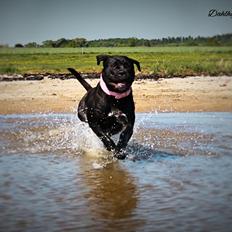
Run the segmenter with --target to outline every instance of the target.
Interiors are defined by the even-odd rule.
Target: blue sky
[[[232,0],[132,0],[0,0],[0,44],[6,44],[25,43],[34,41],[40,43],[45,40],[50,39],[55,40],[63,37],[69,39],[79,37],[83,37],[89,40],[93,39],[108,38],[120,38],[134,37],[151,39],[171,36],[208,36],[232,32],[232,17],[208,17],[208,12],[212,9],[232,11]]]

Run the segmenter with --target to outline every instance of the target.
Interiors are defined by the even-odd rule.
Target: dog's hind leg
[[[89,109],[87,112],[87,118],[92,120],[88,120],[89,125],[90,127],[96,135],[100,138],[103,143],[105,147],[108,151],[112,151],[115,150],[116,146],[114,142],[107,134],[108,133],[103,132],[102,127],[101,129],[100,123],[98,118],[94,117],[94,115]]]
[[[88,108],[86,107],[85,100],[85,95],[80,102],[78,108],[78,116],[80,120],[84,122],[88,122],[87,116],[87,112]]]

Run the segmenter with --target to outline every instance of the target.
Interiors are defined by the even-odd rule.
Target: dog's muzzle
[[[100,80],[100,86],[101,88],[107,95],[115,97],[115,99],[120,99],[126,97],[130,94],[132,90],[131,91],[131,86],[128,90],[124,91],[125,90],[123,89],[127,89],[127,84],[123,83],[115,83],[117,84],[113,83],[113,84],[115,88],[115,89],[119,89],[120,93],[109,90],[101,75]],[[125,92],[121,92],[122,91],[123,91]]]

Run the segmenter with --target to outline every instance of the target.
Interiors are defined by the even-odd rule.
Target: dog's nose
[[[119,66],[121,67],[117,70],[119,74],[125,74],[126,72],[124,67],[123,66]]]
[[[119,65],[115,65],[117,66],[115,67],[117,71],[122,72],[120,71],[124,71],[124,69],[125,69],[123,65],[117,64]]]
[[[119,74],[123,75],[124,73],[125,75],[125,71],[123,70],[119,70],[118,73]]]

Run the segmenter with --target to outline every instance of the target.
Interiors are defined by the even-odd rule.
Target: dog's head
[[[98,66],[101,62],[103,62],[103,66],[102,77],[108,88],[108,89],[112,91],[121,93],[128,90],[131,86],[134,80],[135,74],[134,68],[134,64],[136,65],[139,71],[141,71],[139,62],[133,59],[131,59],[126,56],[114,56],[102,55],[98,55],[97,58],[97,62]]]

